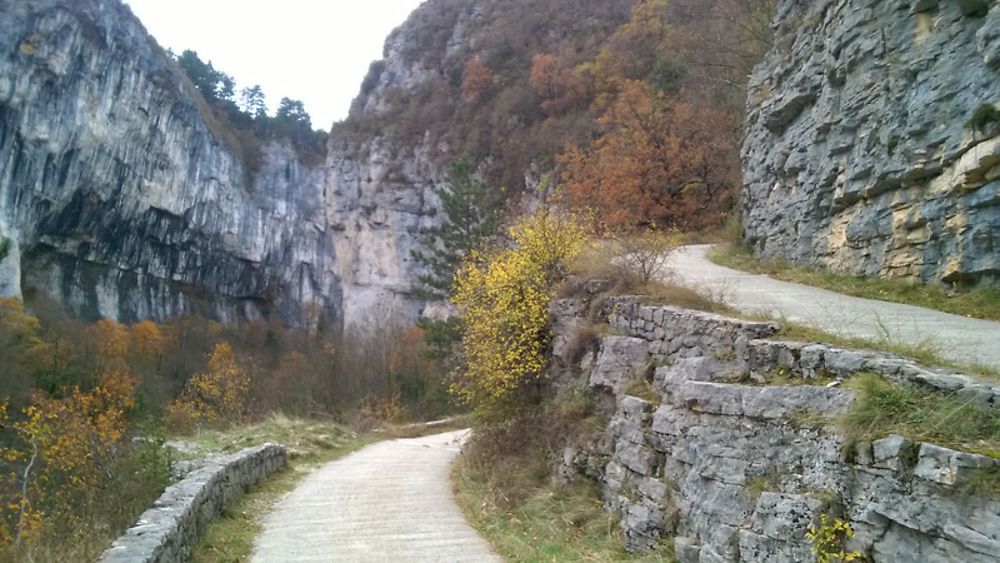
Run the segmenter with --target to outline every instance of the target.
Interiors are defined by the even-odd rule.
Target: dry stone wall
[[[261,479],[270,475],[285,465],[287,449],[277,444],[265,444],[215,459],[206,465],[189,473],[183,480],[167,488],[153,506],[142,514],[137,523],[107,549],[98,560],[104,563],[167,562],[186,561],[190,559],[191,549],[208,524],[216,518],[225,504],[241,495]]]
[[[826,511],[844,515],[857,534],[846,546],[879,561],[995,561],[1000,555],[1000,496],[962,494],[962,488],[982,470],[999,470],[997,459],[913,441],[897,435],[849,447],[835,428],[815,421],[843,412],[855,399],[851,389],[818,385],[772,386],[762,384],[766,377],[779,371],[788,378],[842,380],[859,371],[876,372],[903,383],[957,391],[988,407],[1000,410],[999,386],[979,383],[966,374],[923,366],[891,354],[775,340],[780,325],[745,321],[672,307],[644,305],[638,297],[607,298],[603,317],[617,333],[582,351],[573,343],[591,308],[573,299],[555,302],[554,379],[560,385],[583,381],[605,395],[611,420],[604,435],[566,448],[558,474],[567,481],[584,475],[599,481],[606,507],[619,515],[629,550],[645,551],[672,537],[680,561],[814,561],[805,533]],[[627,391],[634,380],[647,380],[660,402],[630,396]]]
[[[863,275],[951,282],[1000,281],[1000,2],[986,0],[778,0],[773,47],[753,72],[748,89],[748,131],[743,150],[745,238],[761,254]]]

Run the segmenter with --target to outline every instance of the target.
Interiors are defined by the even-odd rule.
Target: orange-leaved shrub
[[[206,371],[191,378],[185,385],[180,395],[168,405],[166,419],[168,426],[178,431],[186,431],[193,428],[240,421],[247,415],[250,406],[248,394],[251,382],[246,370],[238,364],[230,344],[224,341],[216,345],[208,360]]]

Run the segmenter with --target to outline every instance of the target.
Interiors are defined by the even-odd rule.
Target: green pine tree
[[[496,211],[503,201],[504,194],[503,189],[492,189],[474,176],[476,165],[470,154],[466,153],[456,158],[449,164],[444,183],[434,189],[440,200],[444,219],[441,225],[428,231],[421,240],[422,248],[413,252],[413,257],[427,266],[429,272],[419,278],[421,284],[420,293],[427,299],[444,298],[450,294],[454,275],[458,267],[469,252],[482,247],[495,233],[498,225]]]

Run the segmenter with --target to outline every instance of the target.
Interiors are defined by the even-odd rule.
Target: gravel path
[[[287,496],[265,520],[263,533],[257,538],[252,560],[265,563],[292,561],[412,562],[479,562],[500,561],[487,544],[465,521],[462,512],[454,502],[447,470],[468,435],[468,429],[419,438],[390,440],[370,445],[347,457],[325,465],[305,478],[299,486]]]
[[[928,344],[943,358],[962,363],[1000,368],[1000,323],[963,317],[908,305],[851,297],[820,289],[735,270],[716,265],[705,257],[710,245],[694,245],[680,248],[672,254],[668,263],[672,279],[681,284],[703,292],[741,311],[767,313],[794,323],[811,326],[843,336],[883,339],[915,345]]]

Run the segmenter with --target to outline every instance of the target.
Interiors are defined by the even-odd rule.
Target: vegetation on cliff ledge
[[[373,64],[347,121],[331,132],[339,140],[361,144],[372,137],[387,138],[398,151],[416,146],[436,147],[429,154],[442,165],[465,151],[481,164],[479,172],[489,186],[506,186],[507,197],[532,189],[537,174],[556,169],[563,174],[548,186],[563,185],[568,205],[592,208],[604,223],[695,228],[719,224],[732,205],[738,182],[738,151],[747,77],[753,63],[771,43],[769,21],[775,3],[732,0],[575,1],[559,0],[541,3],[521,0],[500,5],[466,0],[426,4],[397,33],[403,36],[398,56]],[[437,70],[433,73],[420,72],[418,82],[403,80],[409,67]],[[379,88],[388,65],[393,65],[393,81]],[[456,29],[463,40],[455,42]]]

